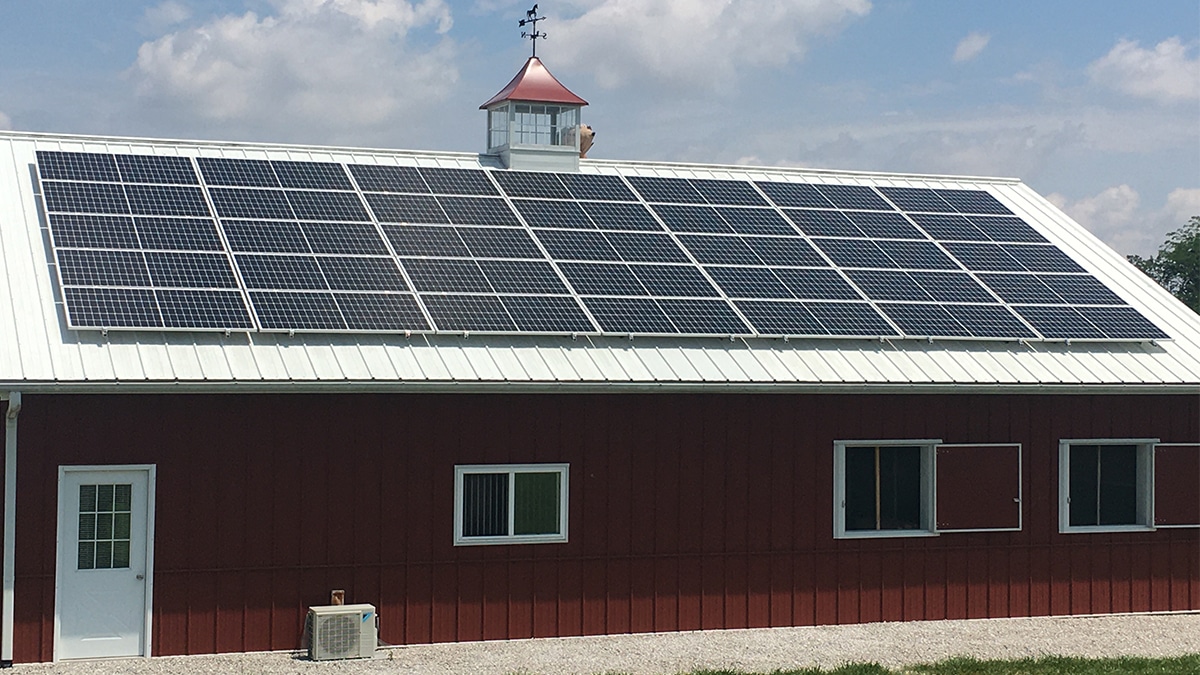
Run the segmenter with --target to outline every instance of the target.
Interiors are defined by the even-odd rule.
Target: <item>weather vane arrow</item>
[[[538,5],[534,4],[532,8],[526,12],[526,18],[519,20],[519,26],[524,27],[529,26],[530,30],[521,32],[521,37],[530,39],[532,43],[532,56],[536,58],[536,41],[547,37],[546,33],[537,31],[537,23],[546,19],[546,17],[537,15],[538,9]]]

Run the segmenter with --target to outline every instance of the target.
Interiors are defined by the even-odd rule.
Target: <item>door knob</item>
[[[142,574],[137,574],[136,577],[137,580],[144,580],[144,575]]]

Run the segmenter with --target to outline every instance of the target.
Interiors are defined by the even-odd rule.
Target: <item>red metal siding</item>
[[[157,655],[297,648],[306,606],[327,603],[330,589],[346,589],[348,602],[372,602],[380,608],[384,642],[403,643],[732,627],[1200,608],[1200,530],[1060,535],[1057,530],[1057,452],[1061,437],[1156,437],[1182,443],[1200,438],[1200,401],[1191,396],[685,395],[449,395],[27,396],[21,420],[18,526],[16,660],[48,660],[51,656],[57,469],[60,464],[156,463],[158,467],[153,639]],[[1024,529],[1019,532],[957,533],[918,539],[840,540],[832,539],[833,441],[841,438],[932,438],[952,443],[1023,443]],[[454,463],[570,462],[570,543],[559,545],[455,547],[451,544]]]

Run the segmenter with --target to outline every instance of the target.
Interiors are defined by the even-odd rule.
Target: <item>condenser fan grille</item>
[[[358,616],[345,614],[317,618],[319,627],[316,632],[320,653],[332,656],[342,656],[357,651],[360,637],[360,630]]]

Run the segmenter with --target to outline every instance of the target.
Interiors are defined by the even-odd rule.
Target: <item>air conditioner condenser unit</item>
[[[306,622],[306,631],[308,638],[308,655],[313,661],[373,657],[377,646],[378,624],[378,615],[374,606],[369,604],[310,606]]]

